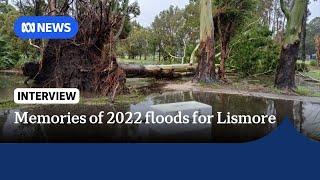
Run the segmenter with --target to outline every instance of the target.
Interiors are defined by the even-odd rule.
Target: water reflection
[[[244,142],[258,139],[268,134],[277,127],[280,122],[274,125],[269,124],[251,125],[216,125],[217,119],[213,119],[213,125],[199,130],[184,132],[176,131],[176,134],[166,134],[153,130],[157,127],[142,125],[74,125],[55,125],[35,126],[13,125],[14,112],[23,111],[27,111],[33,114],[45,114],[50,115],[71,113],[79,115],[84,114],[88,116],[93,114],[97,114],[102,111],[140,112],[144,114],[149,111],[151,105],[189,101],[196,101],[213,106],[213,115],[216,112],[221,112],[225,115],[229,112],[236,115],[254,115],[259,114],[276,115],[279,121],[287,117],[295,120],[295,125],[304,133],[316,139],[320,140],[320,103],[287,101],[234,95],[218,94],[202,92],[169,92],[171,93],[158,94],[147,97],[144,101],[137,104],[112,106],[108,105],[102,106],[76,105],[43,106],[31,109],[0,111],[0,122],[1,134],[0,141],[9,142],[16,141],[39,142]]]
[[[294,112],[295,112],[294,121],[296,128],[310,138],[320,141],[320,105],[319,103],[305,102],[297,102],[295,103]]]

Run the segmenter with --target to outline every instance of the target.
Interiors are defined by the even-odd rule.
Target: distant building
[[[313,55],[308,55],[306,56],[306,60],[313,60],[317,59],[317,58],[316,54],[311,54]]]

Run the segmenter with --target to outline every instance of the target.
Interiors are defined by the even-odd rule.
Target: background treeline
[[[8,3],[8,0],[0,0],[0,69],[6,69],[16,67],[20,67],[24,62],[37,59],[37,50],[29,45],[27,41],[23,41],[16,37],[13,31],[13,25],[15,20],[20,16],[24,14],[31,15],[33,9],[30,4],[25,6],[25,10],[26,9],[25,13],[21,13],[17,8],[12,5]]]
[[[213,12],[215,25],[216,51],[217,56],[216,63],[220,63],[222,58],[227,67],[237,70],[241,74],[245,76],[260,73],[265,73],[274,71],[278,63],[281,44],[283,40],[286,23],[286,19],[282,12],[279,0],[249,0],[245,1],[237,0],[213,0]],[[150,27],[144,27],[134,20],[132,23],[132,30],[128,38],[122,41],[118,45],[118,54],[121,58],[142,63],[156,63],[161,64],[186,63],[193,62],[193,54],[199,42],[199,28],[200,24],[199,20],[200,16],[198,0],[190,0],[190,3],[184,8],[180,8],[172,6],[168,9],[161,12],[155,19]],[[304,26],[305,37],[302,38],[300,56],[300,60],[312,59],[316,58],[315,38],[320,34],[320,18],[318,17],[312,20],[307,19],[311,13],[307,13],[304,20],[306,22]],[[285,0],[288,5],[292,4],[292,0]],[[315,64],[314,60],[311,64]]]
[[[215,26],[216,54],[216,63],[237,71],[244,76],[261,73],[265,73],[274,71],[277,65],[279,58],[280,48],[286,23],[286,19],[282,13],[279,0],[213,0],[213,13]],[[125,24],[125,32],[121,40],[117,45],[117,54],[121,59],[141,63],[162,64],[191,63],[196,63],[197,49],[199,42],[200,14],[198,0],[190,0],[190,3],[184,8],[180,8],[172,6],[158,15],[150,27],[144,27],[132,19]],[[27,41],[20,40],[14,36],[13,25],[15,19],[22,15],[44,15],[48,10],[48,2],[44,0],[16,0],[9,4],[7,0],[0,0],[0,69],[7,69],[21,66],[25,61],[34,61],[39,60],[40,52]],[[320,35],[320,18],[316,18],[304,25],[305,33],[301,47],[300,59],[304,61],[308,57],[315,58],[314,54],[316,54],[315,37]],[[34,44],[40,46],[41,42],[34,41]],[[308,22],[308,14],[306,14],[305,22]],[[289,5],[292,1],[286,0]],[[57,0],[58,5],[61,2]]]

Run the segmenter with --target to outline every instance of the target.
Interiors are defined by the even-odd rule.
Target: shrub
[[[279,45],[275,43],[272,39],[272,34],[267,27],[257,26],[244,35],[242,34],[235,40],[231,54],[229,64],[230,66],[234,66],[238,73],[239,73],[243,76],[247,76],[255,74],[264,73],[270,72],[275,70],[280,56],[280,49]]]
[[[0,37],[0,69],[5,69],[12,68],[18,60],[19,58],[19,53],[18,53],[15,51],[13,49],[4,39]]]
[[[314,66],[313,67],[317,66],[317,62],[313,60],[310,62],[310,66]]]

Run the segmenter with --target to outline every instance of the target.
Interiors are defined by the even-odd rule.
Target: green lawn
[[[312,61],[316,62],[317,61],[313,59],[311,60],[306,60],[304,63],[308,65],[310,65]],[[304,62],[302,60],[298,60],[297,63],[301,63],[300,64]]]
[[[135,59],[122,58],[118,58],[118,61],[121,63],[133,64],[142,65],[164,65],[175,64],[179,64],[182,62],[178,61],[163,61],[163,58],[159,64],[159,60],[156,56],[156,58],[154,61],[153,57],[147,57],[146,61],[143,56],[141,60],[139,58]]]
[[[119,58],[119,62],[122,63],[132,64],[147,65],[157,64],[158,62],[159,61],[155,61],[152,59],[146,59],[148,60],[141,59],[143,60],[137,59],[129,59]]]
[[[313,70],[309,71],[307,74],[306,72],[307,75],[316,79],[320,80],[320,70]]]

